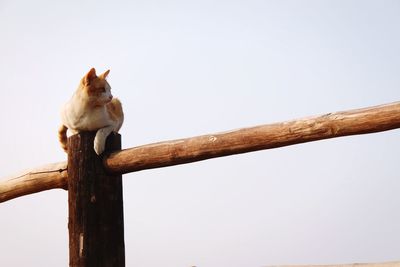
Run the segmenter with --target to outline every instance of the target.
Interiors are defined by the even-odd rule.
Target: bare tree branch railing
[[[0,203],[11,199],[30,194],[40,192],[46,190],[59,188],[62,189],[67,189],[67,162],[61,162],[57,163],[50,164],[37,168],[23,172],[21,174],[11,177],[5,179],[5,181],[0,181]]]
[[[120,174],[155,168],[170,166],[237,154],[292,145],[302,143],[344,136],[363,134],[385,131],[400,128],[400,102],[366,108],[339,112],[295,120],[240,129],[232,131],[150,144],[118,151],[105,156],[103,163],[107,171]],[[47,165],[41,168],[29,171],[24,174],[0,182],[0,203],[20,196],[56,188],[67,188],[67,172],[66,161],[56,164]]]
[[[118,173],[127,173],[146,169],[163,167],[193,162],[218,157],[280,147],[313,141],[344,136],[378,132],[400,128],[400,102],[354,110],[333,113],[289,121],[240,129],[232,131],[157,143],[126,149],[113,153],[104,159],[104,164],[106,169],[111,172]]]

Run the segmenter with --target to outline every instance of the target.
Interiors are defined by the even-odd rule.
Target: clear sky
[[[232,0],[228,1],[100,1],[0,0],[0,55],[1,103],[0,107],[1,135],[0,178],[25,169],[67,159],[57,140],[60,107],[73,93],[81,77],[93,66],[100,72],[111,69],[109,80],[114,94],[124,103],[125,123],[121,131],[124,148],[160,141],[222,131],[337,111],[400,101],[400,2],[387,0],[279,1]],[[383,133],[334,139],[124,175],[125,238],[127,266],[151,267],[158,266],[240,267],[285,264],[313,264],[387,261],[400,260],[400,198],[399,129]],[[0,204],[0,266],[68,266],[67,192],[60,190],[53,190],[24,197]]]

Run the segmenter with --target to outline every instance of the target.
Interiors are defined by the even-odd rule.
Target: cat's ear
[[[97,76],[96,77],[96,72],[95,68],[91,68],[89,72],[85,75],[83,79],[83,83],[87,86],[91,84],[91,83]]]
[[[98,77],[105,79],[106,79],[110,71],[111,70],[108,70],[106,71]]]

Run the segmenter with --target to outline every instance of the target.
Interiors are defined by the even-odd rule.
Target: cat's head
[[[104,105],[110,102],[113,97],[111,93],[111,88],[109,84],[106,79],[110,71],[108,70],[102,74],[98,76],[96,74],[96,70],[92,67],[89,72],[81,79],[80,89],[84,91],[91,105],[98,106]]]

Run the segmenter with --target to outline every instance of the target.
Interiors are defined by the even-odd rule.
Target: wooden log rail
[[[206,135],[145,145],[118,151],[105,156],[103,162],[105,168],[109,173],[121,174],[154,168],[170,166],[219,157],[254,151],[275,148],[319,140],[345,136],[371,133],[385,131],[400,128],[400,102],[360,109],[331,113],[323,115],[235,130],[227,132]],[[46,190],[67,187],[66,161],[55,164],[47,165],[37,170],[28,171],[24,174],[12,177],[0,182],[0,202],[2,202],[21,196]]]
[[[54,189],[58,188],[67,190],[67,162],[60,162],[42,166],[31,170],[24,171],[17,175],[5,178],[4,181],[0,181],[0,203],[11,199],[30,194],[40,192],[45,190]]]

